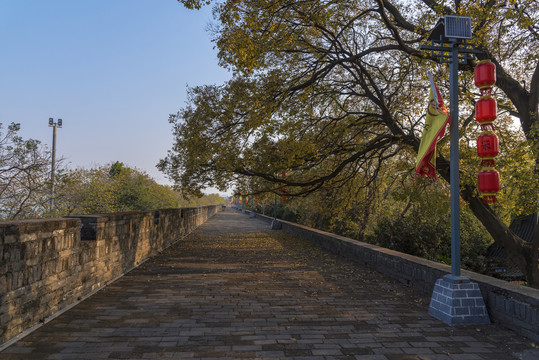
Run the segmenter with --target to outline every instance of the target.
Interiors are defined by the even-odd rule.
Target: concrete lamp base
[[[282,226],[282,224],[278,221],[277,220],[273,220],[270,226],[270,229],[273,230],[280,230]]]
[[[460,276],[445,275],[442,279],[438,279],[435,284],[429,308],[429,313],[433,316],[447,324],[455,325],[489,324],[490,321],[483,298],[477,283],[473,283],[468,278]]]

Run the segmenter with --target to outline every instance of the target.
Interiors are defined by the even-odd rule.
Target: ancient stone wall
[[[205,222],[219,210],[218,206],[160,210],[149,212],[131,212],[52,219],[0,222],[0,345],[29,329],[40,324],[58,312],[66,309],[130,270],[153,255],[169,246]]]

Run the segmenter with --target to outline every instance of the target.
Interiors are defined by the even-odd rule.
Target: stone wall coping
[[[126,212],[122,212],[103,214],[80,215],[70,215],[65,217],[68,218],[73,218],[90,219],[95,218],[97,219],[112,220],[116,218],[120,218],[128,216],[129,217],[138,216],[153,215],[154,211],[128,211]]]
[[[45,223],[52,223],[56,224],[68,221],[76,221],[75,219],[71,219],[68,217],[63,217],[61,218],[52,218],[34,219],[12,220],[4,221],[0,221],[0,227],[11,226],[21,226],[19,227],[29,226],[34,224],[41,225]]]
[[[81,215],[69,215],[64,218],[96,218],[111,219],[123,217],[127,216],[146,215],[152,214],[152,215],[156,212],[162,213],[163,212],[178,212],[184,210],[197,209],[201,209],[219,205],[205,205],[203,206],[199,206],[176,208],[169,208],[152,210],[140,211],[131,211],[108,213],[97,214]],[[32,220],[21,220],[24,221],[34,221]],[[50,220],[48,219],[41,219],[44,220]],[[19,222],[18,220],[13,222]]]
[[[158,211],[159,213],[164,212],[178,212],[182,210],[180,209],[186,209],[184,208],[165,208],[163,209],[153,210],[153,212]]]
[[[52,232],[58,229],[77,228],[81,227],[81,219],[55,218],[53,219],[34,219],[30,220],[4,221],[0,222],[0,244],[4,244],[4,237],[9,236],[35,233]]]
[[[180,209],[195,209],[206,208],[212,206],[221,206],[219,205],[205,205],[201,206],[197,206],[187,207],[183,207]]]

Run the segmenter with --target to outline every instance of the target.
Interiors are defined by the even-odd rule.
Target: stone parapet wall
[[[132,212],[51,219],[0,222],[0,345],[48,319],[56,313],[65,309],[132,269],[151,256],[163,250],[204,223],[220,209],[219,205],[177,209],[166,209],[149,212]]]
[[[326,249],[341,256],[343,256],[406,284],[426,294],[431,295],[436,281],[445,275],[451,273],[451,267],[446,265],[384,248],[286,221],[279,220],[282,230],[299,237],[319,244]],[[462,275],[467,277],[479,285],[491,321],[499,324],[535,341],[539,341],[539,290],[511,283],[473,272],[462,270]],[[274,218],[257,214],[256,217],[270,223]]]

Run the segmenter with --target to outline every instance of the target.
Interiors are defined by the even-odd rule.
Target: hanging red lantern
[[[475,67],[474,72],[474,82],[476,86],[482,90],[490,88],[496,83],[496,65],[489,60],[484,60],[479,62],[479,64]]]
[[[477,155],[482,158],[487,158],[485,159],[494,158],[499,152],[499,144],[498,137],[494,133],[489,131],[490,132],[485,132],[480,135],[477,140]]]
[[[480,192],[485,193],[490,193],[499,191],[500,187],[500,178],[499,173],[497,170],[490,168],[491,169],[486,169],[479,172],[478,177],[478,187]]]
[[[477,102],[475,106],[476,108],[476,112],[475,117],[478,122],[482,125],[487,125],[492,123],[496,119],[497,115],[497,102],[492,96],[488,95],[482,97]]]
[[[500,177],[498,171],[493,169],[483,170],[484,171],[479,172],[478,177],[478,188],[481,193],[483,198],[483,202],[488,203],[492,203],[496,202],[496,194],[500,189]]]
[[[480,124],[484,132],[479,137],[477,141],[477,153],[481,159],[481,165],[482,169],[478,175],[478,188],[481,193],[484,203],[496,203],[496,194],[500,188],[500,177],[498,171],[494,170],[495,162],[494,158],[499,152],[499,145],[497,136],[490,130],[494,129],[492,123],[497,118],[497,105],[496,101],[491,95],[492,91],[492,87],[496,82],[496,68],[494,64],[488,60],[483,60],[474,68],[474,81],[476,86],[480,88],[482,96],[476,104],[476,119]]]

